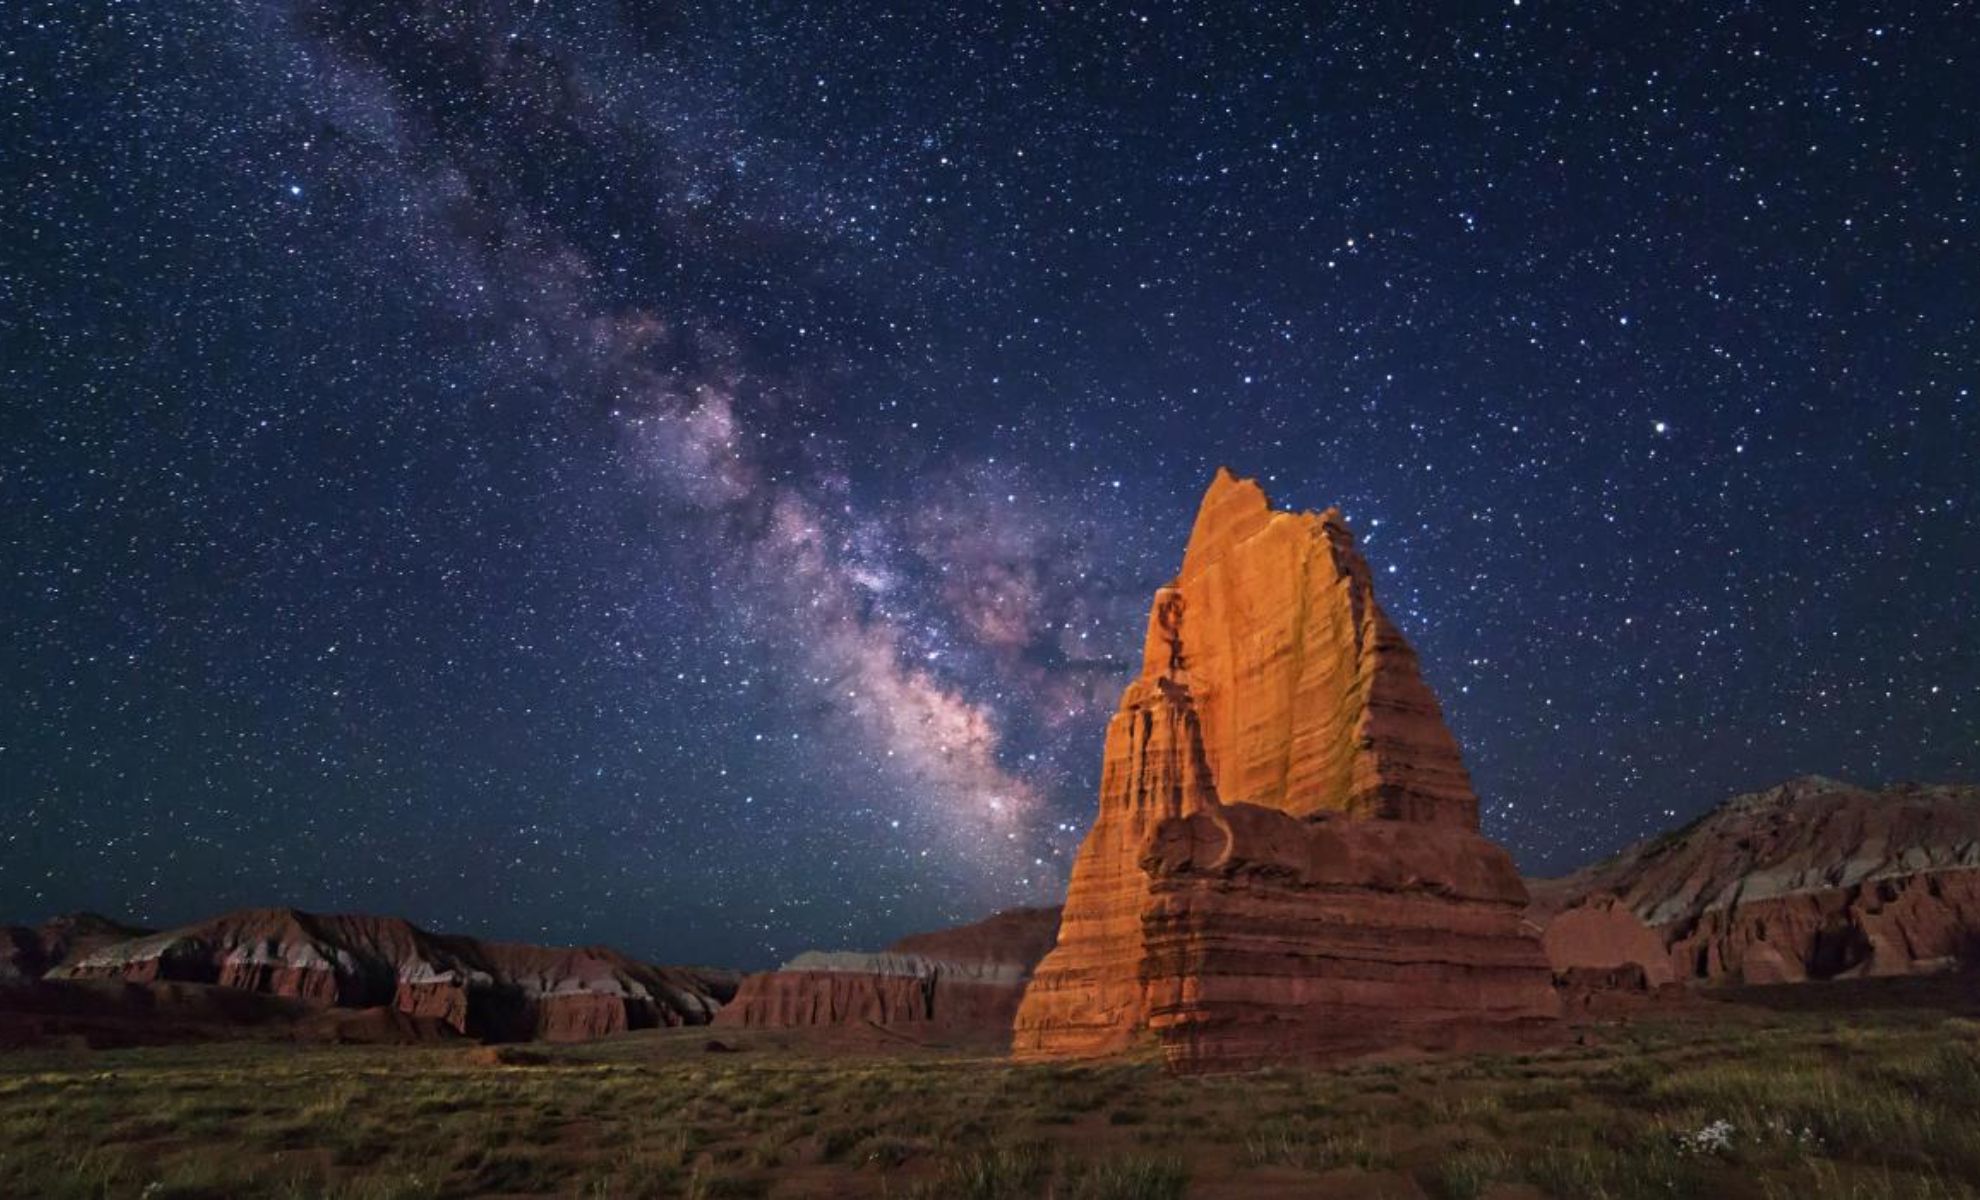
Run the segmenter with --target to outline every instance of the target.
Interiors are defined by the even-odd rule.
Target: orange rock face
[[[1477,826],[1476,802],[1455,741],[1444,725],[1436,700],[1418,674],[1414,653],[1374,600],[1369,572],[1337,510],[1316,514],[1273,511],[1257,485],[1221,471],[1202,502],[1176,582],[1157,593],[1144,650],[1143,680],[1170,679],[1187,687],[1200,725],[1202,753],[1224,800],[1275,808],[1299,816],[1329,811]]]
[[[1846,977],[1922,974],[1980,964],[1980,787],[1902,785],[1875,792],[1820,777],[1804,777],[1763,792],[1736,797],[1685,828],[1645,842],[1573,875],[1535,884],[1535,918],[1547,921],[1550,948],[1558,925],[1575,920],[1583,897],[1608,893],[1655,931],[1668,974],[1681,982],[1767,984]]]
[[[1477,833],[1477,805],[1455,743],[1405,641],[1374,601],[1369,573],[1338,514],[1273,512],[1257,485],[1220,471],[1200,509],[1179,577],[1155,595],[1140,677],[1129,685],[1106,736],[1099,815],[1075,862],[1056,946],[1036,970],[1015,1021],[1013,1052],[1023,1060],[1107,1055],[1153,1040],[1178,1069],[1218,1069],[1403,1048],[1460,1048],[1551,1036],[1560,1010],[1539,939],[1521,917],[1528,898],[1508,855]]]

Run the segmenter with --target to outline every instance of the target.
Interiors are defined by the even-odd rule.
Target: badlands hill
[[[632,1029],[706,1023],[734,993],[737,977],[733,972],[654,966],[602,947],[556,948],[435,934],[397,917],[315,914],[287,908],[241,910],[165,932],[135,931],[98,918],[64,918],[33,930],[8,927],[8,975],[0,980],[0,1021],[15,1042],[74,1030],[92,1036],[164,1040],[224,1028],[257,1026],[305,1037],[391,1041],[463,1036],[487,1040],[582,1040]]]
[[[882,952],[812,951],[798,956],[777,970],[746,976],[733,1002],[716,1015],[717,1025],[784,1029],[837,1028],[879,1031],[897,1039],[981,1041],[1000,1045],[1006,1041],[1021,997],[1035,965],[1051,947],[1059,925],[1059,908],[1015,908],[967,925],[904,937]]]
[[[1849,977],[1921,974],[1980,964],[1980,786],[1903,784],[1874,791],[1817,775],[1729,800],[1683,828],[1630,846],[1615,856],[1559,879],[1531,881],[1535,917],[1546,923],[1554,965],[1612,966],[1625,941],[1639,960],[1662,954],[1662,962],[1643,962],[1655,981],[1764,984]],[[1637,922],[1653,936],[1647,941],[1630,929]]]

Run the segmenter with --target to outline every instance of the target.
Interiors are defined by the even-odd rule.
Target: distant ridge
[[[604,947],[564,948],[496,942],[430,932],[398,917],[316,914],[292,908],[249,908],[161,932],[139,930],[87,914],[54,920],[34,930],[8,926],[4,981],[13,985],[12,1005],[26,1006],[21,989],[100,981],[147,987],[184,984],[300,1002],[309,1009],[375,1009],[480,1040],[583,1040],[633,1029],[706,1023],[734,991],[739,976],[722,970],[655,966]],[[395,1020],[382,1020],[381,1028],[396,1028]]]
[[[1819,775],[1804,775],[1765,790],[1737,795],[1679,829],[1631,845],[1612,857],[1558,879],[1530,881],[1535,919],[1550,921],[1562,912],[1607,894],[1660,935],[1677,981],[1767,983],[1851,976],[1927,973],[1980,964],[1980,785],[1902,783],[1874,790]]]

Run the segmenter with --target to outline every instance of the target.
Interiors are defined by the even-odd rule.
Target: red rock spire
[[[1550,1028],[1558,1007],[1537,937],[1520,922],[1526,894],[1507,855],[1477,834],[1476,802],[1455,744],[1405,642],[1374,601],[1370,575],[1338,513],[1277,513],[1256,484],[1220,470],[1203,500],[1178,577],[1153,598],[1141,676],[1129,685],[1106,735],[1099,815],[1075,862],[1056,948],[1040,964],[1017,1016],[1013,1049],[1024,1059],[1110,1054],[1152,1037],[1180,1068],[1202,1069],[1359,1048],[1384,1036],[1425,1047]]]
[[[1259,485],[1220,469],[1203,499],[1177,579],[1158,595],[1157,614],[1170,606],[1177,615],[1160,635],[1152,619],[1142,677],[1162,676],[1179,648],[1204,731],[1205,749],[1222,797],[1300,814],[1338,811],[1477,826],[1477,803],[1455,741],[1443,724],[1440,706],[1420,676],[1414,652],[1374,599],[1371,574],[1339,512],[1274,512]]]

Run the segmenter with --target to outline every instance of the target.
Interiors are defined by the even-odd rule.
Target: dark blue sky
[[[1093,806],[1102,731],[1214,466],[1261,477],[1281,505],[1343,505],[1466,750],[1493,834],[1532,872],[1562,871],[1746,789],[1812,770],[1866,782],[1980,776],[1980,192],[1980,20],[1970,4],[1785,14],[1777,5],[1047,5],[107,3],[9,5],[0,68],[0,465],[6,618],[0,680],[0,917],[86,907],[163,924],[250,902],[393,912],[461,933],[616,944],[653,957],[759,965],[810,945],[861,945],[1055,893]]]

